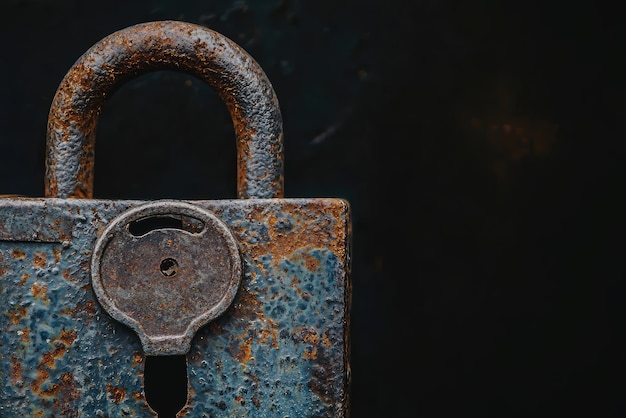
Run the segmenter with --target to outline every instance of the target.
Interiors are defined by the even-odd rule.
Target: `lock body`
[[[340,417],[348,416],[349,396],[350,216],[348,203],[341,199],[294,199],[272,198],[188,202],[214,214],[229,227],[240,248],[242,276],[238,293],[223,314],[196,332],[187,355],[188,401],[179,416],[192,417],[210,416],[229,417],[253,416]],[[153,416],[143,390],[144,355],[139,337],[129,328],[112,318],[101,306],[91,286],[90,263],[96,240],[115,217],[147,202],[49,198],[0,200],[0,397],[0,416],[79,416],[88,411],[96,416]]]

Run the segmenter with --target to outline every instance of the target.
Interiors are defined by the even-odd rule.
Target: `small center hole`
[[[170,277],[175,275],[178,267],[178,263],[175,259],[171,258],[165,258],[165,259],[161,261],[160,267],[161,273],[167,277]]]

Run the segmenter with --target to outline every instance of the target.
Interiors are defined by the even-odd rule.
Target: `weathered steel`
[[[91,261],[92,286],[98,300],[112,317],[133,329],[139,335],[145,355],[182,355],[189,351],[191,340],[198,329],[224,312],[233,301],[241,280],[241,263],[238,244],[227,226],[210,212],[188,203],[173,201],[157,201],[133,208],[112,220],[96,242]],[[180,220],[180,228],[156,226],[138,235],[131,232],[133,223],[165,218]],[[182,225],[184,217],[194,219],[202,225],[196,230],[185,230]]]
[[[111,34],[92,46],[71,68],[62,81],[55,95],[49,115],[47,135],[48,146],[45,197],[66,197],[93,198],[93,169],[96,125],[101,109],[109,95],[119,86],[131,78],[149,71],[170,69],[189,73],[205,81],[214,88],[226,105],[234,123],[238,154],[238,198],[266,198],[283,196],[283,141],[281,113],[273,87],[258,63],[246,52],[226,37],[205,27],[179,21],[162,21],[139,24]]]
[[[282,124],[273,88],[257,64],[234,43],[205,28],[178,22],[158,22],[134,26],[105,38],[85,54],[68,73],[58,91],[51,109],[47,145],[47,198],[0,198],[0,417],[154,416],[145,398],[143,375],[146,354],[187,352],[188,400],[179,417],[348,417],[349,409],[350,207],[344,199],[282,199]],[[98,114],[107,95],[123,80],[150,69],[177,68],[199,76],[217,89],[231,111],[237,134],[239,178],[238,200],[155,202],[81,199],[92,195],[94,135]],[[187,265],[195,263],[226,275],[204,275],[198,282],[181,280],[177,290],[167,284],[188,273]],[[162,225],[149,232],[137,226],[146,217],[165,215],[181,217],[178,229]],[[210,225],[219,242],[202,242],[188,251],[182,251]],[[155,342],[164,335],[171,341],[160,347]],[[158,279],[138,274],[150,269]],[[170,239],[173,247],[183,243],[175,252],[168,252]],[[189,320],[193,325],[174,338]]]
[[[244,416],[347,417],[349,366],[349,262],[350,219],[348,203],[339,199],[253,199],[249,200],[193,201],[194,205],[211,211],[227,224],[241,246],[243,277],[240,289],[233,303],[224,314],[196,333],[187,357],[189,392],[185,417],[239,417]],[[67,199],[0,199],[0,229],[4,232],[0,241],[0,394],[0,416],[9,418],[27,416],[117,416],[152,416],[143,391],[143,369],[145,360],[139,339],[135,333],[112,318],[101,308],[91,287],[90,274],[90,256],[99,232],[117,215],[146,202]],[[49,229],[51,213],[63,230],[40,236],[38,241],[21,241],[23,236],[34,236]]]

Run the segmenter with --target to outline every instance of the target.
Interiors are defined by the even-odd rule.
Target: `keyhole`
[[[160,267],[161,273],[167,277],[170,277],[175,275],[178,267],[178,263],[175,259],[171,258],[165,258],[165,259],[161,261]]]
[[[147,356],[146,359],[144,373],[144,389],[147,401],[151,408],[158,414],[158,418],[175,418],[177,413],[184,407],[187,401],[187,376],[186,357],[183,355],[176,355],[172,356]]]

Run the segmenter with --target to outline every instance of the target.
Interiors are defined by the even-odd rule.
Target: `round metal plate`
[[[241,258],[237,242],[225,223],[208,211],[188,203],[177,201],[157,201],[128,210],[113,220],[97,240],[91,262],[92,286],[101,305],[113,318],[133,329],[140,336],[145,355],[184,354],[189,350],[192,337],[198,329],[224,312],[233,301],[241,281]]]

